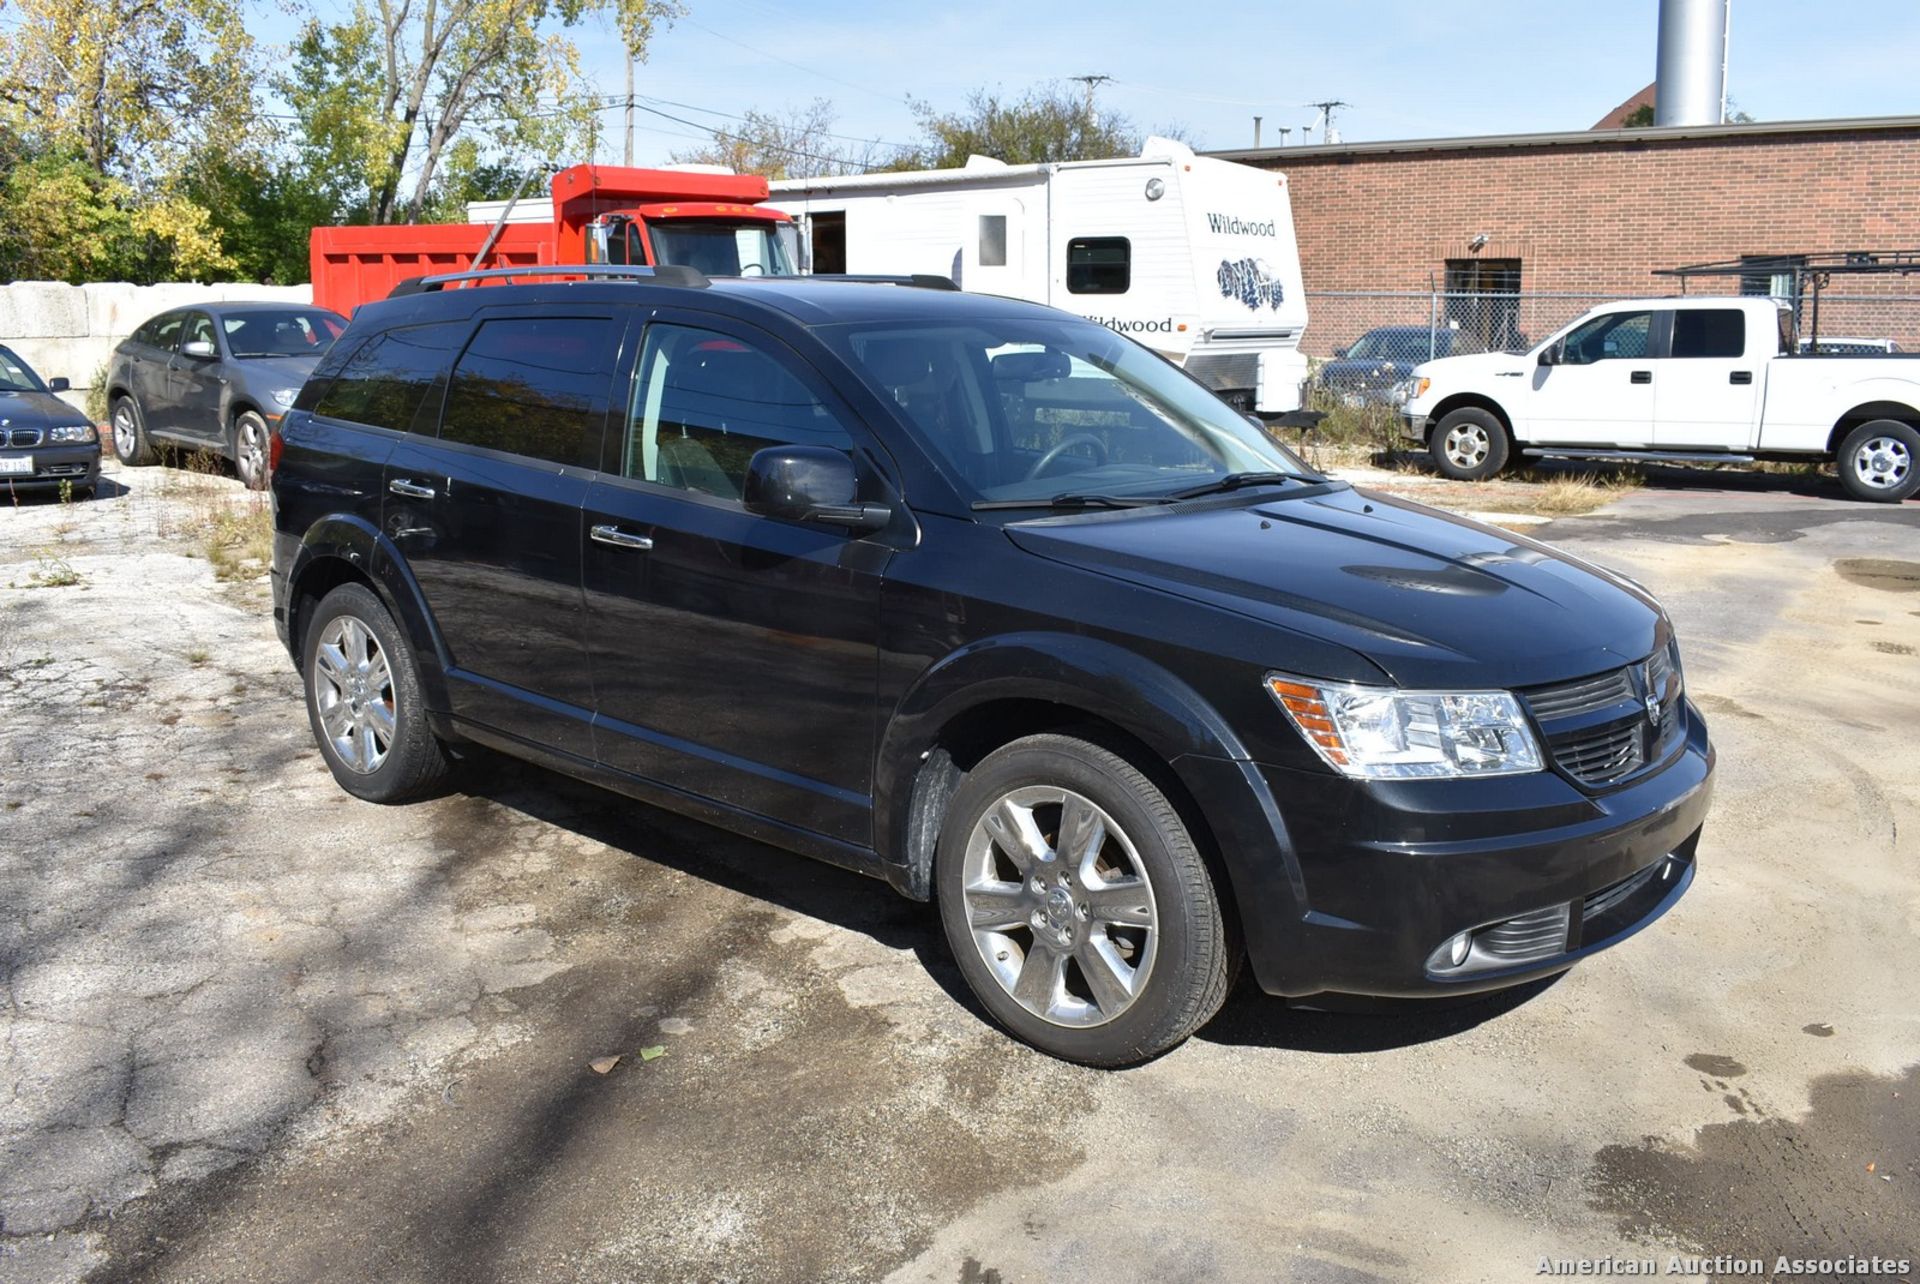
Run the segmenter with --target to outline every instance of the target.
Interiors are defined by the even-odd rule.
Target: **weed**
[[[216,513],[205,529],[205,553],[217,579],[224,581],[242,581],[256,578],[266,570],[271,561],[273,529],[270,507],[261,495],[251,492],[248,502],[238,508],[227,506]]]
[[[200,666],[210,662],[211,654],[204,649],[196,648],[187,651],[185,657],[191,665]]]
[[[41,588],[58,588],[84,584],[84,576],[63,558],[45,549],[35,552],[35,564],[27,573],[24,583],[9,581],[9,587]]]

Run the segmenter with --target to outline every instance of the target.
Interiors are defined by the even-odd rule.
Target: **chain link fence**
[[[1434,357],[1492,351],[1525,352],[1592,307],[1630,296],[1592,293],[1466,293],[1437,291],[1308,291],[1309,322],[1302,348],[1315,361],[1317,390],[1352,402],[1383,397],[1411,366]],[[1920,352],[1920,295],[1821,293],[1818,305],[1819,346],[1824,352]],[[1800,308],[1800,342],[1805,347],[1816,323],[1810,299]]]

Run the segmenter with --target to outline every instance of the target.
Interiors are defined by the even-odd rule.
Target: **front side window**
[[[756,451],[773,445],[816,445],[851,451],[853,441],[835,413],[780,361],[752,343],[712,331],[669,324],[649,326],[636,373],[622,457],[622,475],[729,500],[740,500],[749,460]]]
[[[611,381],[617,326],[604,317],[497,318],[483,323],[457,362],[449,382],[440,435],[444,439],[560,464],[576,464],[596,453],[606,391]]]
[[[215,345],[215,332],[212,318],[204,313],[197,312],[188,315],[184,329],[182,343],[190,343],[203,342],[210,345]]]
[[[658,265],[686,265],[711,276],[793,275],[795,271],[786,244],[773,223],[761,221],[740,224],[716,221],[651,222],[648,230]]]
[[[1123,237],[1104,237],[1100,238],[1073,238],[1068,242],[1067,277],[1068,292],[1076,294],[1123,294],[1130,288],[1130,241]]]
[[[1233,472],[1277,472],[1312,476],[1310,469],[1251,423],[1166,360],[1103,327],[1075,319],[1018,319],[918,325],[822,327],[816,330],[885,400],[893,403],[929,453],[971,502],[1043,499],[1066,492],[1151,498],[1209,483]]]
[[[222,319],[221,327],[225,333],[230,354],[236,359],[249,359],[298,356],[316,356],[325,351],[346,328],[346,320],[324,309],[291,308],[281,311],[255,311],[228,315]]]
[[[1677,309],[1674,313],[1671,355],[1676,358],[1739,358],[1745,354],[1745,315],[1737,309]]]
[[[1648,311],[1607,314],[1593,318],[1574,329],[1563,341],[1562,365],[1582,365],[1610,359],[1636,359],[1648,356],[1652,314]]]
[[[466,331],[466,323],[441,323],[389,330],[362,344],[327,382],[321,383],[330,372],[324,363],[307,386],[323,385],[311,408],[316,415],[396,431],[411,431],[428,391],[443,374]],[[308,398],[304,393],[297,405],[304,405]]]

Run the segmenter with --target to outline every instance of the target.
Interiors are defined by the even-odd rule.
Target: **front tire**
[[[230,443],[231,455],[239,478],[250,490],[265,490],[269,481],[268,458],[268,446],[270,431],[263,416],[256,411],[248,409],[235,416]]]
[[[1497,416],[1484,409],[1468,407],[1449,412],[1431,431],[1429,443],[1430,454],[1438,471],[1449,478],[1468,481],[1480,481],[1492,477],[1505,467],[1510,455],[1511,441],[1506,429]]]
[[[1217,1011],[1229,990],[1234,947],[1206,864],[1174,806],[1149,778],[1118,754],[1079,738],[1049,734],[1017,740],[987,756],[967,776],[948,808],[936,855],[936,889],[943,926],[963,976],[988,1012],[1013,1035],[1052,1056],[1089,1065],[1116,1068],[1149,1059],[1182,1042]]]
[[[325,760],[339,785],[353,796],[380,803],[404,802],[432,792],[449,773],[447,753],[429,728],[412,646],[378,597],[364,585],[349,583],[337,587],[321,601],[305,631],[302,668],[311,728]]]
[[[112,433],[116,457],[124,464],[131,466],[147,466],[156,462],[156,454],[144,428],[144,422],[136,403],[131,396],[123,395],[113,401],[111,417]]]
[[[1856,427],[1843,440],[1836,459],[1841,484],[1851,498],[1871,502],[1900,502],[1920,491],[1920,432],[1907,423],[1893,420],[1874,420]]]

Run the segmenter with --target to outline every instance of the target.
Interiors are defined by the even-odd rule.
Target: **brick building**
[[[1354,295],[1437,290],[1450,293],[1524,296],[1511,313],[1488,323],[1486,307],[1476,309],[1478,324],[1510,331],[1493,342],[1538,335],[1589,305],[1579,298],[1552,307],[1537,295],[1608,297],[1677,292],[1677,282],[1651,275],[1653,268],[1747,256],[1920,246],[1920,116],[1318,145],[1219,152],[1216,156],[1287,173],[1310,306],[1309,351],[1323,354],[1376,312],[1372,324],[1426,320],[1427,307],[1358,306]],[[1920,277],[1851,277],[1834,293],[1920,295]],[[1857,326],[1900,327],[1920,344],[1920,298],[1898,320],[1860,314]],[[1759,276],[1691,288],[1768,293],[1772,283]]]

